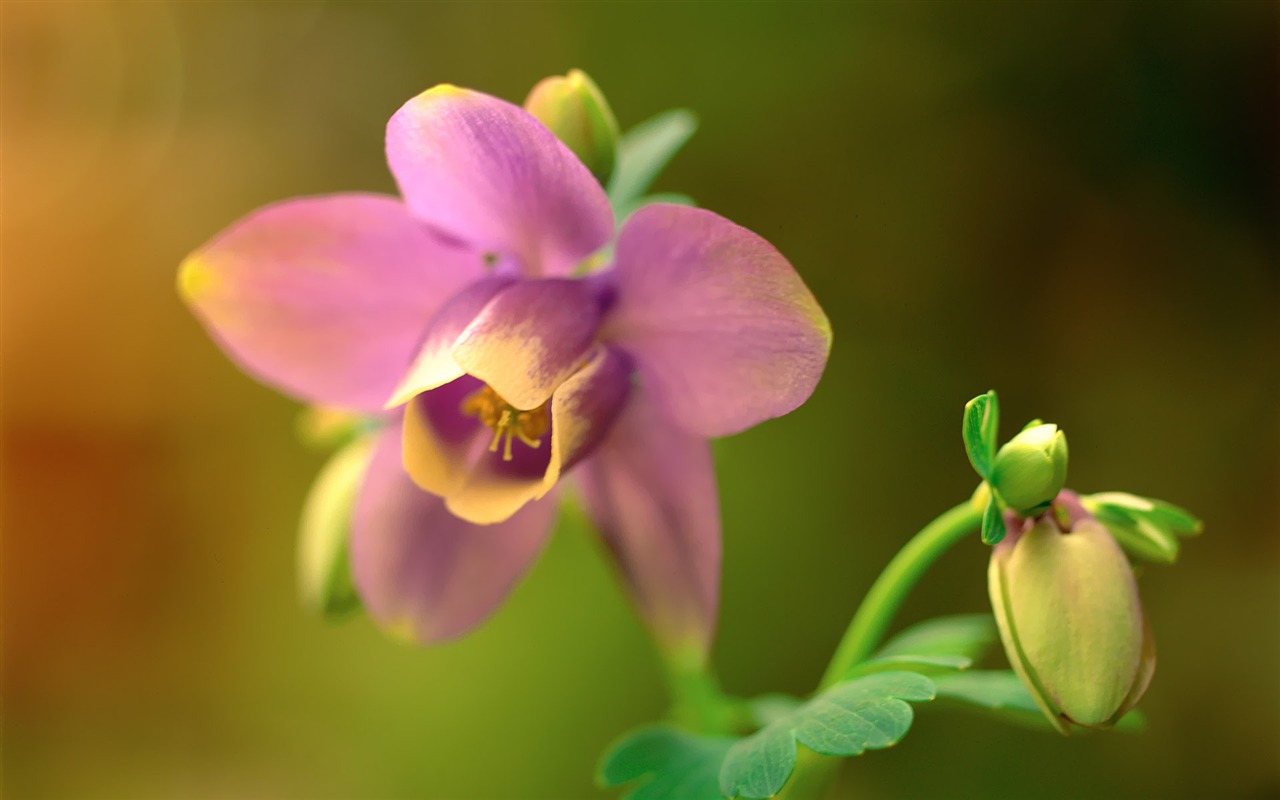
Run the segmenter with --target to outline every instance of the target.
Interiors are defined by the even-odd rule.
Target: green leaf
[[[991,465],[995,455],[999,416],[998,398],[994,390],[974,398],[966,404],[963,419],[962,434],[967,454],[972,465],[979,475],[985,479],[989,477]]]
[[[659,203],[671,204],[692,207],[697,207],[696,201],[687,195],[679,193],[656,193],[641,197],[628,204],[615,207],[616,222],[620,225],[633,213],[646,206]]]
[[[611,746],[602,758],[597,777],[599,784],[610,787],[631,784],[622,797],[626,800],[721,800],[718,777],[725,754],[736,739],[695,735],[673,727],[660,725],[642,728],[628,734]]]
[[[728,750],[720,772],[719,790],[727,797],[768,798],[780,791],[795,767],[797,742],[823,755],[856,756],[868,750],[885,748],[898,742],[909,730],[913,717],[912,707],[905,701],[928,701],[934,697],[933,683],[928,677],[911,672],[883,672],[843,682],[822,693],[754,734],[739,741]]]
[[[693,112],[683,109],[674,109],[659,114],[627,131],[619,140],[616,166],[608,185],[608,196],[615,209],[631,206],[644,194],[657,176],[697,129],[697,119]]]
[[[990,545],[994,545],[1003,539],[1006,533],[1006,529],[999,503],[995,498],[993,494],[983,514],[981,536],[983,542]]]
[[[1004,671],[975,671],[938,676],[933,679],[936,690],[938,708],[958,707],[979,711],[994,718],[1039,731],[1057,733],[1058,729],[1051,724],[1014,672]],[[1145,717],[1136,710],[1130,712],[1116,724],[1113,731],[1137,732],[1145,728]]]
[[[1198,518],[1176,505],[1161,500],[1149,499],[1153,506],[1152,516],[1175,534],[1182,536],[1192,536],[1199,535],[1203,529],[1203,523]]]
[[[962,656],[972,660],[977,660],[998,641],[998,632],[993,616],[987,612],[939,617],[916,624],[897,634],[874,655],[878,658],[907,655],[922,656]]]

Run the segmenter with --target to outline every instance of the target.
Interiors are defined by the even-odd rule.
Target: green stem
[[[927,525],[908,542],[889,563],[872,586],[851,621],[819,685],[820,691],[842,681],[852,668],[868,658],[881,642],[895,614],[926,570],[953,545],[968,536],[981,523],[982,511],[971,501],[965,501],[942,514]],[[801,748],[792,776],[778,797],[790,800],[821,797],[842,763],[837,759],[823,756]]]
[[[701,654],[691,651],[663,651],[661,655],[672,701],[671,718],[684,726],[705,734],[722,735],[731,733],[739,722],[740,710],[737,701],[723,694],[714,674]]]
[[[981,522],[982,512],[967,500],[937,517],[912,538],[889,563],[872,586],[851,621],[820,683],[819,692],[841,681],[852,667],[867,659],[880,643],[898,609],[925,571],[950,547],[970,534]]]

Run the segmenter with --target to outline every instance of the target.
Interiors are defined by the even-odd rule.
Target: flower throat
[[[462,413],[475,417],[495,432],[489,448],[490,452],[497,452],[499,443],[505,439],[503,450],[503,460],[508,461],[512,460],[512,439],[517,438],[530,447],[535,449],[541,446],[541,438],[549,428],[547,403],[533,410],[521,410],[514,407],[487,385],[466,396],[461,405]]]

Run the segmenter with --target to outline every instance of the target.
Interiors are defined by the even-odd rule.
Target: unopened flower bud
[[[1008,507],[1025,516],[1040,512],[1057,496],[1065,484],[1068,462],[1068,450],[1065,434],[1052,424],[1041,424],[1027,428],[1000,448],[993,462],[990,481],[1000,497]]]
[[[993,549],[989,570],[989,592],[1005,651],[1018,676],[1051,722],[1065,734],[1070,724],[1107,729],[1136,704],[1146,689],[1154,669],[1154,647],[1144,619],[1134,576],[1125,555],[1105,528],[1081,508],[1074,495],[1064,492],[1060,500],[1071,527],[1064,533],[1053,513],[1035,521],[1006,517],[1015,529]]]
[[[574,152],[602,184],[607,183],[614,167],[616,156],[616,146],[619,133],[617,122],[602,93],[592,80],[582,71],[573,69],[565,76],[554,76],[543,79],[533,88],[523,106]]]
[[[300,523],[298,547],[298,587],[301,604],[309,611],[323,617],[338,618],[360,606],[350,573],[349,558],[349,542],[352,515],[358,491],[373,454],[375,436],[367,435],[353,441],[335,453],[316,478],[305,502]]]

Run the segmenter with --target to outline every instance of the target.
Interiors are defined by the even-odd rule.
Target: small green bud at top
[[[994,489],[1007,506],[1025,516],[1042,512],[1064,487],[1067,475],[1068,451],[1065,434],[1052,424],[1042,424],[1025,429],[998,450],[992,465],[990,481]]]
[[[573,69],[565,76],[554,76],[543,79],[533,88],[523,106],[573,151],[603,185],[607,183],[614,169],[619,131],[616,120],[602,93],[593,81],[582,71]]]

